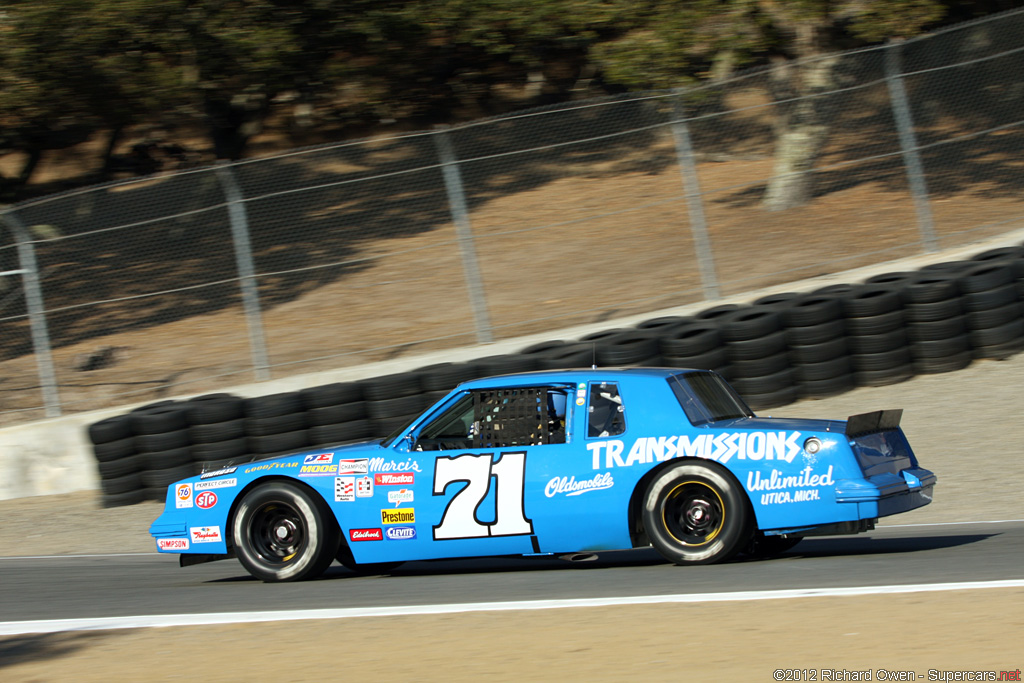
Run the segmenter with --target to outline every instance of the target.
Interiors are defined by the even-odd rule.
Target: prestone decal
[[[568,496],[575,496],[592,491],[608,489],[614,485],[614,481],[610,472],[599,474],[589,480],[577,481],[574,476],[567,477],[565,476],[552,478],[545,487],[545,495],[550,498],[558,494],[564,494]]]
[[[801,450],[800,432],[770,432],[706,433],[692,437],[685,435],[665,437],[640,437],[633,444],[625,456],[625,444],[617,439],[586,444],[591,452],[593,469],[605,469],[657,462],[662,462],[679,457],[697,457],[725,463],[735,457],[744,460],[775,460],[790,463]]]
[[[415,523],[415,512],[414,508],[407,508],[403,509],[387,509],[381,510],[381,523],[385,525],[398,524],[410,524]]]

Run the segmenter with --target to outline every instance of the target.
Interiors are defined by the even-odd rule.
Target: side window
[[[474,393],[474,419],[472,427],[472,448],[493,448],[566,443],[565,421],[567,394],[565,390],[546,387],[517,387],[515,388],[481,390]]]
[[[461,397],[450,407],[422,428],[416,442],[415,449],[421,451],[467,449],[471,447],[474,415],[474,395],[467,393]]]
[[[607,437],[622,434],[625,430],[625,420],[624,409],[617,385],[613,383],[595,382],[590,385],[590,389],[588,409],[588,437]]]

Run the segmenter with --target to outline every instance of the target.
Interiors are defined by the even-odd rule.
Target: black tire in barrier
[[[141,471],[144,468],[145,462],[143,455],[136,454],[126,456],[118,459],[97,463],[99,475],[103,479],[115,478]]]
[[[136,472],[118,477],[101,479],[100,484],[102,492],[107,495],[112,495],[126,493],[131,491],[135,491],[143,487],[141,476],[140,472]]]
[[[840,356],[831,360],[808,364],[794,365],[795,379],[798,384],[829,379],[833,377],[851,375],[853,371],[853,364],[850,356]]]
[[[723,343],[719,329],[717,325],[702,323],[695,323],[681,328],[669,336],[661,338],[660,343],[661,353],[665,356],[695,356],[712,350],[721,347]]]
[[[296,412],[268,417],[257,418],[251,417],[244,419],[245,433],[248,436],[264,436],[294,431],[304,429],[308,426],[307,412]]]
[[[706,352],[689,356],[664,356],[663,361],[667,367],[689,368],[696,369],[713,370],[717,371],[728,367],[729,363],[727,350],[723,346]]]
[[[875,317],[892,312],[897,311],[902,308],[902,301],[899,291],[892,287],[881,285],[862,285],[841,300],[844,314],[848,318],[858,318]]]
[[[122,493],[114,494],[107,494],[105,493],[101,495],[101,503],[102,507],[107,508],[119,507],[141,503],[147,501],[147,495],[145,490],[140,488]]]
[[[769,308],[745,308],[721,317],[720,333],[723,339],[728,342],[755,339],[766,336],[782,329],[782,318],[779,313]]]
[[[809,295],[799,299],[782,311],[784,326],[788,328],[813,326],[835,320],[843,316],[841,300],[835,296],[817,295]]]
[[[905,290],[907,304],[923,304],[957,298],[961,295],[958,276],[954,273],[932,272],[919,272],[918,276]]]
[[[963,311],[962,298],[958,297],[929,303],[908,303],[904,309],[905,318],[908,323],[921,322],[932,322],[962,315]]]
[[[883,371],[891,368],[904,366],[910,364],[912,357],[909,347],[904,346],[884,352],[864,354],[851,354],[856,372],[862,372]]]
[[[763,337],[738,341],[727,342],[726,347],[729,358],[737,361],[761,358],[786,351],[788,347],[785,331],[779,330]]]
[[[972,311],[967,313],[967,323],[970,330],[976,331],[999,327],[1021,318],[1021,308],[1019,304],[1015,303],[1011,303],[997,308],[979,311]]]
[[[242,437],[246,435],[246,421],[243,417],[220,422],[203,423],[193,424],[187,429],[192,443],[218,442]]]
[[[182,466],[186,464],[194,462],[194,456],[191,447],[183,447],[160,451],[148,452],[140,455],[144,459],[145,465],[144,470],[159,470]]]
[[[100,462],[105,462],[114,460],[136,454],[137,450],[134,437],[127,437],[120,440],[97,444],[93,446],[94,457]]]
[[[314,446],[363,440],[372,437],[373,430],[369,420],[356,420],[350,422],[328,425],[321,425],[309,428],[309,439]]]
[[[885,313],[871,316],[847,318],[845,322],[847,335],[860,335],[881,334],[902,328],[905,324],[905,315],[902,308]]]
[[[364,419],[367,415],[367,409],[364,401],[360,400],[349,403],[343,403],[310,409],[306,410],[307,420],[310,427],[314,426],[341,423]]]
[[[479,374],[479,368],[471,363],[441,363],[421,368],[416,371],[420,376],[420,385],[423,392],[450,390],[462,383],[476,378]]]
[[[199,463],[225,460],[235,458],[242,458],[249,454],[247,440],[246,438],[237,438],[223,441],[193,444],[190,449],[194,461]]]
[[[939,358],[920,358],[915,360],[913,365],[915,370],[918,374],[936,374],[955,371],[963,369],[970,365],[974,358],[973,354],[971,350],[967,350],[953,355]]]
[[[849,344],[845,335],[827,341],[814,344],[789,346],[790,358],[794,364],[800,363],[804,364],[821,362],[849,354]]]
[[[968,312],[987,310],[1007,305],[1013,303],[1019,303],[1020,299],[1015,282],[993,289],[967,294],[963,298],[964,307]]]
[[[845,336],[847,331],[846,320],[841,318],[809,326],[790,327],[785,330],[786,337],[790,346],[818,344],[837,338]]]
[[[943,339],[966,333],[967,329],[967,317],[962,315],[942,320],[917,323],[908,323],[906,327],[907,334],[911,342]]]
[[[245,418],[250,419],[263,419],[300,412],[304,408],[297,392],[284,392],[245,399],[244,404]]]
[[[120,415],[101,420],[88,426],[87,431],[90,440],[92,444],[97,445],[121,441],[130,438],[133,434],[130,419],[127,415]]]
[[[879,353],[907,346],[909,340],[905,329],[897,329],[885,333],[870,335],[850,335],[847,339],[851,354],[866,354]]]
[[[341,404],[347,404],[363,400],[363,386],[357,382],[338,382],[299,390],[298,394],[301,405],[308,410]]]
[[[856,385],[860,387],[875,387],[886,386],[909,380],[915,375],[912,363],[906,363],[888,368],[871,370],[855,370],[854,375]]]
[[[1016,278],[1013,267],[1003,263],[988,263],[984,262],[975,264],[963,272],[960,282],[961,288],[965,295],[993,289],[1013,282]]]
[[[150,434],[141,434],[136,436],[134,440],[137,451],[141,453],[161,451],[191,446],[191,439],[186,428],[178,430],[169,432]]]
[[[183,406],[172,402],[171,404],[159,404],[154,407],[134,410],[129,415],[133,433],[137,435],[154,435],[183,430],[188,426],[187,414]]]
[[[971,348],[970,340],[968,334],[962,334],[957,336],[936,340],[916,342],[910,345],[911,353],[915,360],[934,359],[953,356],[965,352],[969,353]]]
[[[738,360],[730,359],[730,368],[735,379],[747,379],[776,374],[790,367],[790,360],[787,352],[781,352],[773,355],[761,358],[746,360]]]
[[[620,366],[641,363],[660,356],[659,340],[654,334],[631,331],[607,339],[597,346],[596,353],[598,366]]]
[[[818,380],[807,380],[798,382],[797,387],[800,397],[808,399],[820,399],[838,395],[854,389],[856,385],[854,374],[850,373]]]
[[[187,421],[193,425],[219,423],[239,419],[244,416],[245,402],[243,398],[225,393],[216,393],[192,398],[184,403]]]
[[[249,450],[253,453],[263,455],[284,452],[301,449],[309,446],[309,436],[306,428],[294,431],[260,436],[247,436],[247,443]]]
[[[366,401],[366,412],[370,419],[383,419],[419,413],[423,407],[423,400],[421,394],[416,394],[388,399]]]

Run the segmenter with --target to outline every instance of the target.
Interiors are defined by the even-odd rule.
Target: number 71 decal
[[[494,462],[490,453],[476,455],[466,454],[451,458],[436,459],[433,489],[434,495],[443,495],[449,484],[466,481],[466,486],[456,493],[446,507],[440,523],[433,530],[434,540],[478,538],[500,536],[528,535],[533,533],[532,522],[525,517],[524,502],[525,452],[501,453],[499,461]],[[481,522],[477,515],[477,510],[490,491],[492,476],[495,481],[495,521],[489,524]]]

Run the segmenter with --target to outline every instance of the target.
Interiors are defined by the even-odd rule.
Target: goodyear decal
[[[251,467],[247,467],[243,472],[247,474],[254,472],[298,467],[298,462],[273,462],[265,464]]]
[[[587,448],[591,451],[593,469],[606,469],[664,461],[679,457],[698,457],[726,463],[735,458],[742,460],[772,460],[790,463],[801,450],[800,439],[802,433],[784,431],[764,432],[706,433],[693,436],[684,435],[664,437],[640,437],[633,442],[627,452],[625,442],[617,440],[600,441],[587,444]]]

